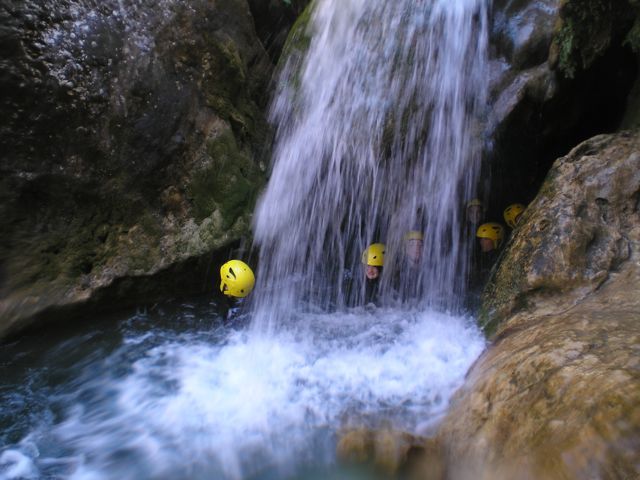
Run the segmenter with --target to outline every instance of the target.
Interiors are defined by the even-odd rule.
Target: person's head
[[[491,222],[480,225],[477,231],[476,235],[479,240],[482,251],[486,253],[496,249],[499,247],[504,237],[504,228],[499,223]]]
[[[365,265],[365,277],[369,280],[375,280],[379,278],[381,273],[381,267],[374,266],[370,265]]]
[[[407,259],[410,263],[416,264],[420,262],[422,258],[423,246],[424,235],[419,231],[410,231],[405,235],[404,240],[405,255]]]
[[[250,267],[245,263],[239,260],[230,260],[221,266],[220,271],[221,282],[220,285],[220,290],[225,296],[236,298],[244,298],[251,292],[255,284],[255,279],[254,274]]]
[[[506,223],[512,229],[516,227],[520,218],[526,207],[522,204],[517,203],[508,206],[504,211],[503,215]]]
[[[466,210],[466,218],[468,223],[475,225],[479,224],[482,220],[484,215],[484,204],[478,199],[476,198],[467,203]]]
[[[385,245],[380,243],[375,243],[368,246],[364,251],[362,255],[362,262],[364,267],[365,277],[370,280],[374,280],[380,277],[384,263]]]

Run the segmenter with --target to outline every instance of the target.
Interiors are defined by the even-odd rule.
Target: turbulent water
[[[433,312],[412,312],[355,310],[347,314],[307,314],[294,327],[276,337],[252,335],[241,317],[236,323],[224,326],[213,303],[196,304],[162,305],[114,323],[113,318],[78,331],[39,336],[2,347],[0,396],[0,479],[41,478],[106,479],[227,478],[231,479],[350,478],[334,466],[336,433],[341,427],[391,423],[412,432],[426,433],[444,410],[450,396],[483,346],[483,340],[469,319],[457,318]]]
[[[421,303],[451,310],[459,306],[464,290],[468,259],[461,218],[465,203],[473,196],[482,142],[482,118],[486,89],[487,3],[483,0],[321,0],[316,3],[307,34],[311,37],[306,55],[293,55],[281,75],[271,114],[277,130],[272,176],[256,212],[255,237],[261,249],[260,264],[261,287],[255,297],[266,326],[281,324],[281,317],[304,299],[326,307],[361,303],[364,291],[360,263],[361,253],[369,243],[382,242],[388,246],[383,275],[383,294],[390,303],[396,293]],[[425,232],[422,262],[410,279],[402,275],[403,238],[410,229]],[[344,288],[345,271],[355,276],[354,288]],[[393,290],[393,279],[399,272],[401,281]]]
[[[232,323],[223,321],[214,303],[162,305],[124,319],[86,320],[89,326],[28,338],[2,348],[0,393],[0,479],[37,478],[107,479],[204,479],[363,478],[334,466],[337,434],[343,427],[388,425],[414,433],[429,433],[445,410],[450,397],[485,344],[472,319],[455,313],[463,299],[466,258],[460,206],[472,196],[477,172],[484,97],[487,5],[483,0],[318,0],[307,33],[311,38],[306,56],[295,55],[285,66],[271,112],[278,131],[271,179],[257,211],[255,229],[261,255],[251,309]],[[128,33],[126,45],[143,53],[168,15],[154,17],[145,2],[109,3],[95,11],[91,2],[65,2],[65,18],[42,41],[69,54],[80,67],[93,23],[116,23]],[[360,258],[362,250],[375,240],[387,243],[381,306],[364,305]],[[411,229],[425,232],[424,251],[418,274],[394,284],[394,274],[401,272],[403,236]]]

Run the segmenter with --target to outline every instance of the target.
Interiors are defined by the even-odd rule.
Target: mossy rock
[[[199,222],[210,216],[212,212],[217,210],[222,214],[223,222],[222,228],[227,228],[239,217],[245,212],[249,212],[253,210],[259,187],[264,181],[263,175],[247,152],[240,150],[231,131],[227,131],[217,138],[209,142],[206,151],[207,159],[206,166],[193,174],[192,180],[187,188],[187,194],[193,206],[195,219]]]
[[[482,296],[481,325],[490,336],[506,327],[504,321],[518,312],[546,306],[550,312],[566,309],[598,289],[621,265],[629,260],[632,249],[630,233],[636,226],[628,214],[637,208],[637,189],[640,181],[640,130],[610,135],[600,135],[586,141],[576,147],[566,156],[556,161],[538,195],[528,206],[494,270]]]
[[[316,5],[313,0],[304,10],[293,25],[285,43],[278,65],[280,68],[293,54],[300,56],[306,52],[311,42],[311,37],[309,29],[312,16]]]
[[[638,27],[639,9],[636,0],[562,0],[560,7],[560,19],[552,47],[551,59],[558,62],[558,67],[565,77],[572,78],[580,71],[587,69],[613,45],[627,43],[638,52],[640,45],[640,27]]]
[[[0,79],[3,89],[16,93],[3,105],[8,122],[0,132],[5,161],[0,187],[0,330],[0,336],[27,327],[30,322],[43,320],[54,310],[65,308],[65,315],[97,299],[108,307],[122,300],[144,302],[145,298],[134,299],[114,286],[124,279],[127,286],[145,277],[145,292],[151,290],[152,278],[192,259],[206,257],[248,235],[252,208],[265,177],[259,166],[269,133],[264,111],[273,67],[257,35],[245,0],[228,0],[176,4],[169,15],[157,15],[152,5],[124,5],[125,10],[154,24],[137,25],[151,36],[148,48],[125,52],[129,33],[119,25],[87,33],[92,41],[62,35],[73,47],[61,57],[42,42],[42,36],[56,28],[65,33],[72,26],[64,19],[77,9],[84,13],[85,4],[76,0],[57,5],[50,0],[7,9],[7,45],[18,45],[7,58],[9,74]],[[97,24],[112,25],[109,8],[95,12]],[[78,64],[82,69],[55,70],[63,65]],[[206,276],[209,263],[201,262]]]

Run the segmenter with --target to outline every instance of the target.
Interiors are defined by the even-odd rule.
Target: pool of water
[[[447,408],[448,400],[485,344],[472,319],[430,311],[364,308],[338,313],[301,313],[277,333],[265,334],[253,329],[248,314],[227,322],[221,317],[215,303],[202,299],[189,303],[168,303],[117,318],[90,319],[66,329],[40,332],[3,346],[0,356],[0,479],[31,478],[118,479],[213,479],[371,478],[368,472],[340,469],[334,456],[338,430],[350,426],[389,426],[420,434],[429,433]]]

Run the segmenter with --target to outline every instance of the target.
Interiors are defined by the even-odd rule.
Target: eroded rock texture
[[[501,320],[523,309],[539,308],[552,309],[557,298],[561,310],[593,293],[625,263],[629,261],[637,248],[631,235],[638,222],[638,202],[640,198],[640,142],[637,134],[627,133],[597,136],[581,144],[556,162],[536,199],[523,214],[522,225],[516,230],[491,281],[483,294],[484,318],[488,332],[494,331]]]
[[[267,129],[263,114],[272,66],[258,38],[246,0],[133,2],[121,1],[83,2],[70,0],[37,2],[4,2],[0,5],[2,62],[0,85],[2,91],[0,139],[0,232],[0,337],[52,311],[98,299],[106,306],[135,297],[134,281],[116,285],[124,279],[142,279],[174,266],[191,262],[181,276],[168,275],[169,290],[207,285],[209,280],[194,263],[247,234],[256,195],[264,181],[262,159]]]
[[[636,112],[627,98],[638,73],[637,53],[640,46],[637,34],[638,5],[636,1],[566,0],[500,0],[493,3],[491,34],[491,50],[490,107],[488,113],[488,129],[490,137],[480,189],[497,221],[506,205],[517,202],[528,203],[535,195],[554,160],[582,141],[594,135],[618,130],[626,110]],[[626,126],[631,126],[638,115],[627,112]]]
[[[627,479],[640,477],[640,132],[595,136],[556,161],[540,193],[526,211],[484,295],[486,327],[493,333],[493,343],[471,369],[462,389],[457,394],[437,437],[446,451],[447,478],[466,479],[544,479],[589,478]]]

